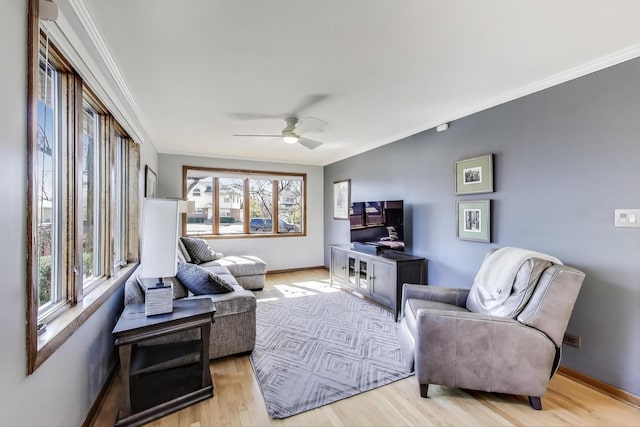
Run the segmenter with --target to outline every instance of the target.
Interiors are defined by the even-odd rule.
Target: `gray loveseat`
[[[228,293],[208,295],[190,296],[185,286],[176,278],[172,278],[174,293],[174,298],[210,298],[216,306],[215,321],[211,327],[209,357],[213,359],[231,355],[252,352],[255,346],[256,330],[256,299],[252,292],[243,288],[225,266],[217,264],[205,267],[217,274],[232,285],[234,290]],[[142,304],[145,300],[144,287],[139,284],[138,279],[139,268],[125,284],[124,295],[124,304]],[[157,339],[166,341],[172,340],[193,339],[198,332],[194,331]]]

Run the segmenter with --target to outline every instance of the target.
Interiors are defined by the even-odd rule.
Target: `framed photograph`
[[[482,200],[480,201],[460,201],[456,202],[457,221],[457,238],[461,240],[466,240],[490,243],[491,239],[491,208],[491,200]]]
[[[454,162],[455,192],[456,195],[467,194],[472,194],[493,192],[493,154],[488,154],[483,156]]]
[[[145,192],[144,197],[149,198],[157,198],[157,176],[155,172],[147,165],[145,167]]]
[[[350,180],[343,180],[341,181],[337,181],[333,183],[333,218],[341,220],[349,220],[350,190]]]

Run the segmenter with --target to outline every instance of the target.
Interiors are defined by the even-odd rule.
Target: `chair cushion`
[[[418,310],[423,309],[449,311],[468,312],[467,309],[456,305],[433,301],[418,299],[411,299],[411,298],[406,301],[404,309],[405,322],[411,334],[415,337],[416,321]]]
[[[193,264],[185,263],[178,263],[178,270],[176,276],[194,295],[204,295],[228,293],[233,291],[233,285],[221,275],[219,275],[212,271]]]
[[[212,261],[216,259],[216,255],[207,242],[203,239],[188,237],[180,237],[180,240],[183,244],[190,258],[192,263],[196,264],[200,264],[205,262]]]
[[[538,258],[530,258],[523,263],[517,273],[509,296],[501,303],[492,299],[491,295],[482,289],[474,283],[467,299],[466,306],[468,311],[503,317],[514,318],[518,316],[524,308],[529,300],[536,286],[541,275],[552,263],[549,261]]]

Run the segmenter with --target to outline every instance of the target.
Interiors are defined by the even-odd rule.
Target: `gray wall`
[[[549,253],[586,272],[586,279],[567,330],[582,337],[582,348],[564,347],[563,365],[640,396],[640,373],[637,360],[640,348],[640,229],[613,228],[614,208],[640,208],[639,190],[633,186],[640,182],[640,60],[634,60],[473,115],[454,122],[448,131],[439,134],[431,130],[325,167],[325,265],[329,265],[328,244],[349,241],[348,222],[331,220],[332,181],[351,178],[353,201],[376,199],[404,199],[409,251],[429,259],[429,283],[433,285],[469,287],[485,253],[492,247],[517,246]],[[495,193],[455,196],[452,166],[455,161],[494,152]],[[492,199],[492,244],[455,240],[455,201]]]

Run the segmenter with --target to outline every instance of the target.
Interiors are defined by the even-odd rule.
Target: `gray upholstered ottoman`
[[[237,281],[244,289],[253,290],[260,290],[264,288],[265,282],[265,277],[267,269],[266,262],[255,256],[245,255],[239,256],[227,256],[205,263],[199,265],[205,267],[216,265],[221,265],[227,268]]]

